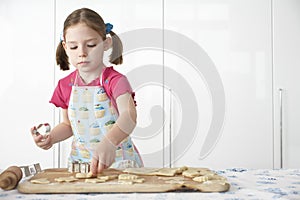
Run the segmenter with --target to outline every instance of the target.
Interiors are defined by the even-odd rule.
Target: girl
[[[58,45],[56,55],[56,60],[61,70],[69,70],[69,61],[76,69],[67,76],[59,81],[50,101],[57,107],[61,107],[62,111],[63,121],[59,124],[47,135],[35,134],[37,132],[35,126],[31,130],[35,143],[41,148],[46,149],[51,148],[53,144],[64,140],[74,135],[72,143],[72,148],[69,159],[70,163],[78,162],[83,163],[89,163],[93,174],[99,173],[104,169],[110,167],[118,168],[137,167],[143,167],[142,160],[129,135],[133,130],[136,124],[136,113],[134,97],[134,93],[126,77],[113,69],[113,67],[106,67],[103,62],[103,56],[104,52],[111,48],[110,62],[117,65],[122,63],[122,43],[118,36],[111,30],[113,26],[105,23],[99,14],[92,10],[84,8],[73,11],[67,18],[64,23],[63,33],[60,44]],[[111,36],[107,38],[107,33]]]

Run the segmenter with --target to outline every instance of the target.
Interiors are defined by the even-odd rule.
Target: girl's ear
[[[62,45],[65,51],[66,51],[67,47],[65,42],[63,41],[62,40]]]
[[[112,44],[112,38],[111,37],[107,37],[104,42],[104,51],[106,51],[111,48]]]

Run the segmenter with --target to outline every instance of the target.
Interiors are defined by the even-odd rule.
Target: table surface
[[[217,173],[227,178],[231,186],[229,192],[219,193],[182,192],[152,193],[121,193],[115,194],[111,193],[93,194],[21,194],[16,190],[6,191],[0,190],[0,200],[65,200],[69,199],[76,200],[86,200],[111,199],[109,200],[118,199],[151,199],[155,200],[166,199],[172,199],[176,200],[183,199],[206,199],[242,200],[249,199],[254,200],[261,199],[300,200],[300,169],[282,169],[278,170],[260,169],[255,170],[239,168],[230,168],[232,169],[216,170]]]

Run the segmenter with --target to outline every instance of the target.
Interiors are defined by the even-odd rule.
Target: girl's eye
[[[97,45],[95,44],[89,44],[86,46],[91,47],[95,47]]]
[[[71,50],[73,50],[77,49],[77,46],[74,46],[70,47]]]

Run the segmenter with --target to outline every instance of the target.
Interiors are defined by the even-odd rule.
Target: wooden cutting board
[[[29,179],[24,181],[20,182],[17,189],[21,193],[89,193],[126,193],[137,192],[135,193],[144,192],[159,192],[182,191],[205,192],[224,192],[229,190],[230,186],[228,182],[221,184],[212,182],[206,183],[201,183],[194,181],[190,178],[184,178],[184,183],[167,183],[167,181],[163,179],[159,176],[151,176],[137,175],[141,178],[145,179],[144,183],[124,184],[118,183],[118,179],[111,180],[103,183],[86,183],[84,179],[80,179],[74,182],[67,183],[67,182],[60,183],[55,181],[54,178],[74,176],[75,178],[75,173],[68,172],[66,168],[56,169],[47,169],[35,175]],[[124,172],[114,169],[107,169],[103,171],[102,175],[116,175],[123,174]],[[44,184],[39,184],[31,183],[31,180],[39,179],[44,178],[49,179],[50,183]],[[179,175],[175,175],[175,177],[183,177],[181,174]]]

